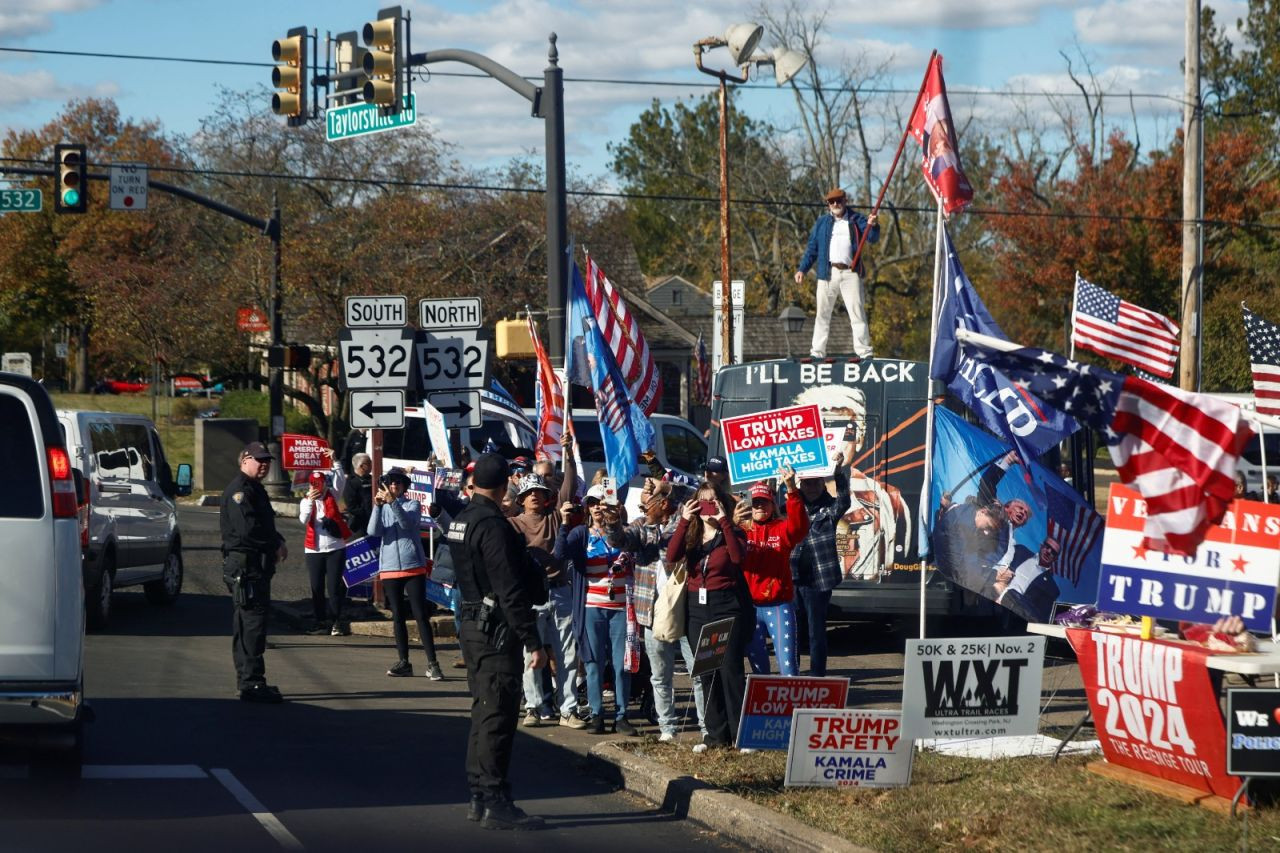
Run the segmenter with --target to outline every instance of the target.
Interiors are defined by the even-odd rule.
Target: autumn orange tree
[[[1008,212],[989,217],[993,264],[991,285],[982,292],[993,314],[1013,340],[1058,349],[1063,346],[1063,320],[1069,309],[1075,273],[1139,305],[1180,320],[1182,150],[1179,142],[1144,159],[1137,157],[1131,140],[1113,133],[1098,158],[1079,152],[1074,173],[1046,185],[1033,162],[1009,161],[993,184],[996,206]],[[1275,254],[1277,234],[1259,226],[1280,199],[1280,187],[1264,167],[1265,153],[1256,133],[1221,130],[1206,139],[1205,191],[1207,224],[1205,238],[1203,360],[1205,389],[1239,390],[1247,385],[1247,366],[1238,301],[1247,297],[1261,308],[1273,302],[1265,282],[1275,280],[1276,269],[1258,270],[1256,261]]]

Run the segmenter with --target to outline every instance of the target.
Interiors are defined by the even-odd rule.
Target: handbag
[[[656,639],[662,642],[675,642],[685,636],[687,578],[686,563],[682,560],[676,564],[658,595],[653,608],[653,621],[652,630]]]

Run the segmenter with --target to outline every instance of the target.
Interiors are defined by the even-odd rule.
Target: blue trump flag
[[[1012,444],[1025,462],[1030,462],[1080,428],[1075,419],[1049,405],[993,367],[968,355],[958,346],[955,335],[957,327],[1005,340],[1006,336],[993,319],[965,274],[949,236],[943,231],[947,256],[944,299],[939,315],[936,346],[931,367],[931,378],[945,381],[950,391],[975,413],[988,430]]]
[[[569,296],[566,355],[566,373],[571,382],[583,375],[589,376],[594,391],[602,441],[608,473],[622,488],[637,474],[639,454],[652,446],[654,435],[652,425],[632,399],[612,351],[608,347],[601,334],[586,294],[585,285],[575,262],[572,271],[572,280]]]
[[[1029,467],[1030,483],[1020,476],[1004,476],[1019,464],[1009,445],[964,422],[950,410],[936,409],[929,525],[934,557],[939,570],[956,584],[1004,606],[1027,621],[1048,622],[1055,602],[1095,603],[1100,569],[1103,519],[1062,479],[1034,461]]]

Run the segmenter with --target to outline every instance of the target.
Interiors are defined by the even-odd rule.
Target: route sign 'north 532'
[[[326,141],[332,142],[359,136],[399,129],[416,124],[416,96],[412,94],[402,96],[402,107],[399,112],[392,114],[384,114],[380,106],[372,103],[362,103],[330,108],[326,111]]]

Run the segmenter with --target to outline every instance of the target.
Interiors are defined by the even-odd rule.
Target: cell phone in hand
[[[699,500],[699,514],[702,516],[713,517],[718,514],[718,507],[715,501],[707,500]]]
[[[616,480],[610,477],[603,477],[600,483],[605,493],[602,502],[607,505],[618,506],[618,498]]]

